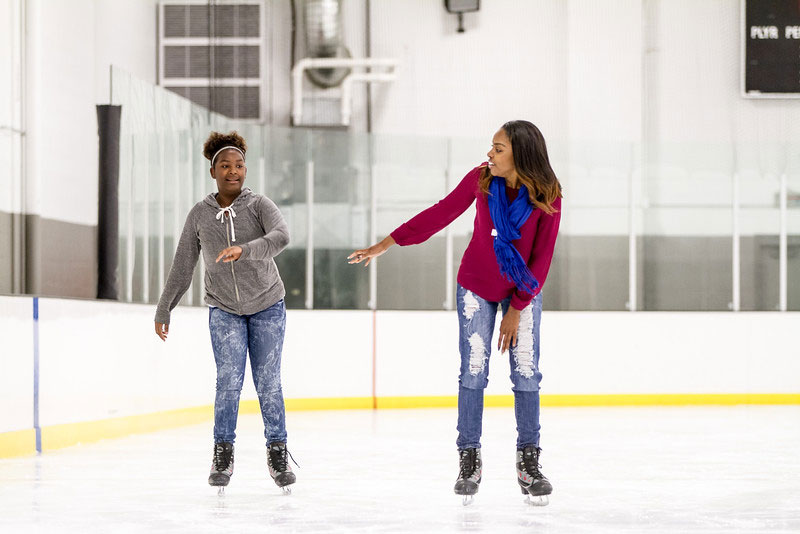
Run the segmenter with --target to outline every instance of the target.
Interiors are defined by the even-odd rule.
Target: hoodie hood
[[[238,197],[234,201],[231,206],[235,207],[241,203],[246,202],[249,197],[253,194],[251,188],[244,187]],[[203,199],[203,203],[208,205],[218,210],[222,209],[218,202],[216,197],[218,193],[210,193]]]

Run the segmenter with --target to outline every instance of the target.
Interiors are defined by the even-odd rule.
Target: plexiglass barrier
[[[246,186],[275,200],[287,221],[291,236],[290,246],[276,258],[287,292],[286,301],[289,308],[342,309],[453,309],[456,273],[473,228],[474,206],[423,245],[394,248],[368,268],[347,264],[347,254],[382,238],[407,219],[447,195],[471,168],[485,160],[492,132],[485,139],[382,135],[280,127],[233,121],[211,113],[166,90],[143,83],[114,68],[112,79],[113,103],[122,106],[120,190],[120,264],[121,300],[156,303],[164,283],[188,209],[215,189],[201,146],[211,130],[238,130],[248,141]],[[547,139],[551,161],[564,189],[562,222],[553,262],[544,290],[545,308],[553,310],[800,310],[800,150],[791,145],[743,146],[663,143],[643,148],[638,144]],[[202,268],[200,264],[184,304],[202,305]]]

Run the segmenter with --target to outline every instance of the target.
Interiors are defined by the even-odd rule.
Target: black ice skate
[[[472,503],[473,497],[478,491],[482,476],[482,468],[481,451],[479,448],[459,449],[460,465],[459,477],[454,486],[454,492],[458,495],[463,496],[462,504],[466,506]]]
[[[296,483],[296,477],[291,468],[288,461],[289,454],[284,442],[274,442],[268,445],[268,463],[269,473],[278,487],[280,487],[284,494],[291,494],[291,490],[290,485]]]
[[[232,443],[228,442],[221,442],[215,444],[210,474],[208,480],[210,486],[218,487],[218,495],[224,495],[224,489],[228,484],[233,471],[234,461],[234,447]]]
[[[518,450],[516,454],[516,465],[519,485],[523,494],[527,496],[526,503],[536,506],[545,506],[550,502],[548,497],[552,492],[552,486],[545,476],[540,472],[539,457],[542,450],[534,446],[528,446],[522,450]]]

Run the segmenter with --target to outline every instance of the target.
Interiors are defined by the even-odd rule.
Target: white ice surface
[[[224,499],[206,484],[211,454],[211,423],[75,447],[34,457],[0,460],[0,532],[378,532],[523,532],[608,533],[631,532],[800,532],[800,406],[779,407],[659,408],[544,408],[542,468],[555,487],[548,507],[536,508],[525,505],[515,482],[513,409],[486,409],[483,444],[484,478],[474,504],[465,508],[451,490],[457,473],[454,409],[380,411],[288,412],[289,449],[301,466],[292,496],[283,496],[268,477],[260,416],[240,416],[234,476]]]

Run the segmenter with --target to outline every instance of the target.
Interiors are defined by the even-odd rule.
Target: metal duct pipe
[[[341,0],[304,0],[303,11],[305,34],[306,56],[313,58],[347,58],[351,57],[349,50],[342,45],[343,37],[343,30]],[[307,71],[309,79],[316,85],[327,88],[338,86],[351,71],[346,68],[321,68]]]

